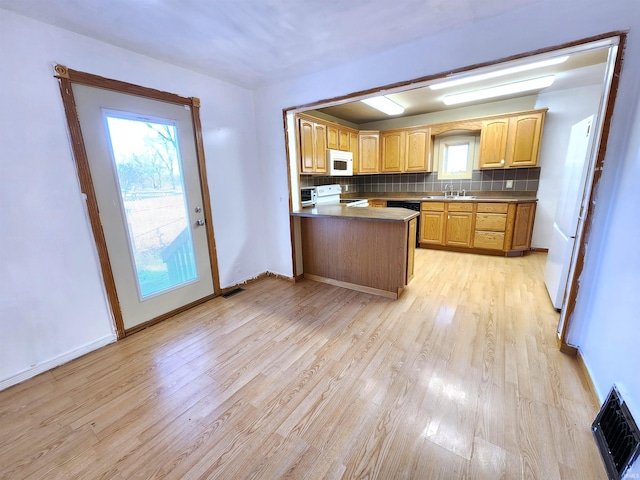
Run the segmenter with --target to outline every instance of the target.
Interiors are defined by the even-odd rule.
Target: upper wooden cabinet
[[[298,118],[298,125],[300,140],[299,148],[300,152],[301,168],[302,173],[312,173],[327,174],[326,156],[326,148],[327,138],[326,125],[314,122],[304,118]]]
[[[431,133],[429,128],[415,128],[407,130],[406,136],[406,158],[405,171],[410,172],[428,172],[432,171],[431,152]]]
[[[346,151],[350,151],[350,135],[351,129],[347,127],[342,127],[338,125],[334,124],[327,124],[327,148],[330,149]]]
[[[361,131],[358,136],[359,144],[359,150],[358,173],[364,174],[379,173],[380,169],[379,164],[379,132],[375,131]]]
[[[499,119],[484,120],[482,124],[480,146],[480,168],[505,168],[506,164],[507,137],[509,122],[509,118],[497,118]]]
[[[359,140],[357,131],[353,130],[354,131],[349,131],[349,150],[352,154],[353,158],[353,173],[356,174],[358,173],[359,163]]]
[[[431,139],[430,128],[419,128],[403,129],[381,132],[380,136],[381,148],[381,172],[386,173],[419,172],[431,171],[430,157],[431,143]]]
[[[399,173],[404,171],[404,166],[406,162],[406,131],[402,130],[395,130],[391,131],[383,132],[380,135],[381,159],[381,173]]]
[[[487,119],[482,122],[480,145],[480,169],[494,168],[527,167],[537,166],[542,131],[546,111],[538,111],[520,115],[516,115]]]
[[[509,167],[530,167],[537,166],[538,162],[540,143],[545,113],[541,112],[532,114],[518,116],[510,118],[509,132],[511,135],[511,141],[508,145],[507,150],[509,161]]]
[[[353,152],[353,174],[401,173],[408,172],[433,172],[432,145],[433,136],[452,130],[481,131],[480,146],[480,169],[528,167],[537,166],[546,109],[426,125],[382,131],[362,131],[299,113],[298,120],[301,172],[307,174],[327,174],[326,148]]]

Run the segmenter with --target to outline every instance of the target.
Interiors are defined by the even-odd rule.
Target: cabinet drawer
[[[504,203],[478,203],[477,208],[477,212],[498,213],[507,213],[508,209],[508,204]]]
[[[424,211],[438,211],[443,212],[444,210],[444,202],[421,202],[421,210]]]
[[[387,202],[386,200],[376,199],[372,199],[370,200],[369,201],[369,206],[372,207],[385,207],[387,206]]]
[[[476,230],[485,230],[499,232],[504,232],[506,228],[506,215],[501,213],[477,213],[476,218]]]
[[[448,211],[451,212],[472,212],[473,210],[473,204],[471,203],[449,203],[448,206]]]
[[[504,242],[504,233],[500,232],[496,232],[476,231],[474,238],[474,247],[477,248],[503,250]]]

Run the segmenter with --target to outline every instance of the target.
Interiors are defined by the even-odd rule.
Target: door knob
[[[199,220],[197,220],[196,223],[198,226],[203,226],[205,225],[205,221],[201,219]]]

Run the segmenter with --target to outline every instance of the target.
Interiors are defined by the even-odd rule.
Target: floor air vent
[[[596,417],[591,427],[605,464],[609,478],[617,480],[623,478],[626,469],[631,466],[640,453],[640,432],[631,414],[618,389],[614,386],[605,402]]]
[[[236,288],[222,295],[223,298],[228,298],[241,292],[245,290],[242,288]]]

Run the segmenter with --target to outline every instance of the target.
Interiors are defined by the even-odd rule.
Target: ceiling
[[[246,87],[253,88],[289,78],[313,73],[440,32],[506,13],[542,1],[538,0],[407,0],[399,1],[377,0],[145,0],[0,0],[0,7],[95,39]]]
[[[446,106],[442,100],[446,95],[493,87],[502,84],[522,81],[554,74],[556,79],[553,85],[544,89],[544,93],[604,83],[608,48],[600,48],[571,54],[565,63],[477,82],[470,84],[438,90],[432,90],[427,86],[409,89],[395,93],[387,93],[387,97],[405,108],[405,112],[401,116],[409,116],[428,113],[488,102],[486,100],[480,100],[459,105]],[[338,105],[315,109],[336,118],[360,125],[365,123],[386,120],[393,118],[359,101],[352,101]],[[501,97],[500,100],[526,95],[534,95],[539,93],[543,90],[535,90],[530,92]],[[502,65],[496,65],[482,70],[484,72],[506,68]],[[519,64],[532,62],[531,57],[510,64]]]

